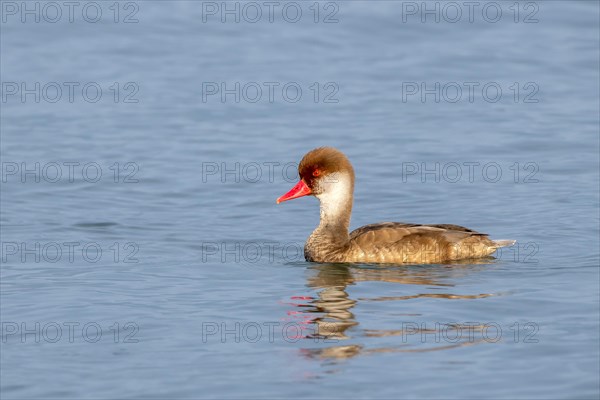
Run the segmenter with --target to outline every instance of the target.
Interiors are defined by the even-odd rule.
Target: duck
[[[320,223],[307,239],[304,248],[305,261],[320,263],[435,264],[488,257],[499,248],[514,245],[516,240],[491,240],[488,235],[462,226],[450,224],[420,224],[397,222],[383,222],[366,225],[349,232],[350,221],[352,212],[355,177],[353,166],[344,153],[334,147],[320,147],[306,153],[298,165],[299,181],[293,188],[276,200],[277,204],[305,196],[315,196],[320,202]]]

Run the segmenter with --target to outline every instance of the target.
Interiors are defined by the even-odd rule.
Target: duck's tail
[[[513,246],[516,242],[516,240],[493,240],[494,246],[492,247],[496,248],[507,247]]]

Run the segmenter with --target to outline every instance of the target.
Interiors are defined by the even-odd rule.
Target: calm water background
[[[39,23],[2,3],[1,46],[1,152],[3,169],[1,199],[1,398],[251,398],[402,398],[569,398],[599,398],[599,99],[599,6],[595,1],[542,1],[520,5],[516,23],[514,2],[499,2],[503,18],[492,24],[495,8],[484,19],[481,2],[470,23],[466,6],[458,23],[451,8],[445,14],[421,16],[421,4],[386,1],[319,2],[317,24],[313,2],[299,3],[303,15],[296,24],[283,19],[279,2],[271,24],[266,5],[260,22],[250,23],[256,12],[247,8],[237,24],[231,14],[221,23],[221,3],[186,2],[141,1],[119,4],[116,19],[113,2],[99,2],[103,16],[94,24],[82,18],[82,2],[70,23],[66,6],[58,23],[46,22],[56,14],[47,7]],[[462,224],[500,238],[518,239],[519,245],[482,264],[412,266],[322,265],[306,263],[297,252],[318,221],[317,200],[308,198],[276,206],[275,199],[295,184],[294,166],[305,152],[319,145],[334,145],[348,154],[358,174],[352,228],[381,220]],[[264,90],[258,101],[252,84],[236,103],[235,94],[209,95],[223,81],[230,90],[254,81]],[[40,99],[11,92],[22,83],[33,89],[40,82]],[[303,90],[296,103],[293,84],[285,99],[280,90],[292,81]],[[437,81],[440,89],[421,97],[421,83],[434,90]],[[77,82],[72,102],[64,82]],[[271,102],[264,82],[277,82]],[[80,89],[89,82],[96,83],[85,98]],[[471,100],[465,82],[477,83]],[[56,92],[53,81],[64,89],[55,103]],[[95,19],[95,9],[87,9],[86,18]],[[103,97],[93,102],[98,85]],[[76,242],[71,260],[69,242]],[[495,87],[503,91],[496,102]]]

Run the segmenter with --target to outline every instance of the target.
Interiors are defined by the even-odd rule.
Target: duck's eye
[[[316,177],[320,175],[320,170],[318,169],[314,169],[312,174],[315,178]]]

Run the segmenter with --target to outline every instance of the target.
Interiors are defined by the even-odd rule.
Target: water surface
[[[476,13],[471,24],[465,8],[459,22],[436,21],[409,7],[419,3],[384,1],[321,2],[316,24],[313,3],[299,3],[303,17],[294,24],[276,13],[271,23],[266,11],[257,23],[223,17],[209,6],[220,3],[141,1],[121,5],[116,24],[113,3],[101,2],[102,18],[93,24],[76,12],[72,24],[65,13],[56,24],[6,12],[0,28],[2,97],[1,127],[2,184],[0,217],[2,238],[1,297],[1,392],[3,398],[300,398],[481,398],[597,398],[599,394],[599,321],[598,2],[520,2],[517,23],[512,2],[499,2],[503,17],[495,23]],[[458,224],[520,243],[489,260],[448,265],[319,265],[303,261],[301,245],[318,222],[317,201],[311,197],[276,206],[275,199],[294,185],[294,166],[305,152],[321,144],[340,147],[353,162],[357,177],[352,228],[379,221]],[[8,94],[16,87],[34,90],[39,81],[39,95]],[[64,82],[78,83],[71,102]],[[62,98],[55,99],[53,81],[63,88]],[[95,102],[92,91],[99,86],[103,96]],[[94,82],[86,98],[81,88]],[[222,82],[231,93],[221,97]],[[303,90],[296,102],[293,89]],[[254,102],[258,85],[263,95]]]

